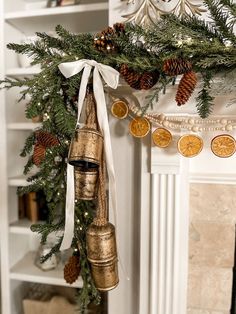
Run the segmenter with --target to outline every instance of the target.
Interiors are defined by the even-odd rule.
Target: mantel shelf
[[[34,265],[35,256],[35,252],[29,252],[17,263],[11,268],[10,273],[10,279],[17,280],[29,282],[33,282],[45,284],[57,285],[62,286],[66,286],[80,288],[82,287],[83,283],[80,277],[74,284],[70,285],[66,283],[63,277],[63,268],[64,266],[60,263],[56,269],[48,271],[41,271],[38,267]]]
[[[49,16],[58,15],[80,13],[96,11],[99,11],[108,10],[108,3],[106,2],[102,2],[100,3],[80,4],[78,5],[61,7],[49,8],[45,8],[33,10],[26,10],[13,12],[9,12],[5,14],[5,20],[7,21],[17,19],[27,18],[38,17]]]

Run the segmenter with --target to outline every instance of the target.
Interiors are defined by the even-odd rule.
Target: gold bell
[[[102,156],[103,146],[103,137],[101,133],[95,129],[86,126],[81,128],[77,128],[75,132],[75,136],[71,143],[69,153],[69,163],[74,166],[78,167],[82,167],[87,166],[85,167],[91,168],[98,167]]]
[[[91,269],[92,275],[95,285],[97,289],[103,291],[107,291],[113,289],[118,285],[119,281],[118,273],[117,252],[115,234],[115,227],[110,223],[108,222],[104,225],[96,225],[94,222],[90,225],[87,231],[87,257],[91,264]]]
[[[117,256],[117,252],[115,234],[115,228],[111,223],[108,222],[104,225],[97,225],[93,223],[88,227],[87,234],[87,252],[88,260],[92,263],[96,263],[107,262],[113,260],[118,257]]]
[[[75,167],[74,175],[75,177],[75,199],[86,200],[92,200],[96,198],[97,191],[98,171],[95,167],[90,169],[85,168]]]
[[[91,271],[94,282],[97,289],[101,291],[108,291],[113,289],[117,286],[119,282],[118,271],[118,267],[117,258],[116,258],[112,260],[104,263],[92,263],[91,266]]]

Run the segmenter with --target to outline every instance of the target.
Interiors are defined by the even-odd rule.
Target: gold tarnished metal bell
[[[75,199],[86,200],[92,200],[96,198],[97,192],[98,171],[95,167],[90,169],[85,168],[75,167],[74,173],[75,179]]]
[[[97,225],[93,223],[88,227],[87,234],[87,252],[88,260],[92,263],[104,263],[113,260],[117,257],[117,253],[115,233],[115,227],[110,223],[108,222],[104,225]]]
[[[95,263],[91,264],[91,271],[94,282],[97,289],[101,291],[108,291],[113,289],[117,286],[119,282],[118,271],[118,265],[117,258],[116,258],[112,260],[104,263]]]
[[[87,166],[85,167],[92,168],[97,167],[100,163],[102,155],[103,147],[103,138],[102,133],[97,130],[86,126],[81,128],[77,128],[75,132],[75,136],[71,143],[70,147],[68,160],[71,165],[78,167],[82,167]]]

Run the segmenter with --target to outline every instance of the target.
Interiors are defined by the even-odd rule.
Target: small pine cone
[[[163,71],[166,75],[173,76],[183,74],[192,70],[192,66],[191,62],[188,61],[180,58],[173,58],[165,60],[163,67]]]
[[[114,33],[114,29],[112,27],[108,27],[102,31],[101,34],[102,35],[107,36],[115,34]]]
[[[185,73],[181,79],[177,90],[176,97],[176,99],[175,97],[178,106],[184,105],[189,99],[191,95],[195,88],[197,81],[197,77],[195,72],[192,71],[188,71],[190,72]]]
[[[116,34],[119,36],[122,34],[124,34],[125,30],[125,24],[121,23],[115,23],[113,26],[113,28]]]
[[[146,90],[147,90],[153,87],[157,82],[159,78],[159,74],[156,70],[155,72],[149,72],[151,73],[145,72],[147,73],[142,74],[140,81],[140,88]]]
[[[43,146],[47,148],[48,147],[56,146],[59,145],[59,141],[58,140],[55,136],[47,132],[43,131],[40,131],[36,132],[36,138],[38,143]]]
[[[94,46],[97,50],[102,51],[111,52],[115,50],[115,47],[109,35],[98,34],[94,39]]]
[[[122,64],[121,68],[120,69],[120,73],[123,77],[126,82],[127,82],[129,86],[135,89],[140,89],[140,80],[142,75],[129,68],[126,64]]]
[[[38,143],[36,143],[34,147],[33,158],[33,163],[37,166],[39,166],[45,157],[46,151],[45,147]]]
[[[78,255],[74,255],[70,257],[68,261],[64,267],[64,278],[67,283],[71,284],[75,282],[78,278],[80,273],[80,262],[79,257]]]
[[[111,27],[105,28],[102,32],[97,34],[94,39],[94,46],[97,50],[102,51],[111,52],[115,50],[115,47],[113,43],[112,38],[114,36],[115,32],[113,28]]]

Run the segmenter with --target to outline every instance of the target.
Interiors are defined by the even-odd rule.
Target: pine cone
[[[159,78],[159,74],[156,70],[155,72],[151,72],[149,73],[147,72],[142,75],[140,81],[140,88],[146,90],[147,90],[153,87],[157,82]]]
[[[115,23],[113,26],[113,28],[115,32],[117,35],[118,36],[119,36],[125,32],[125,24],[121,23]]]
[[[102,31],[101,34],[102,35],[107,36],[115,34],[114,33],[114,29],[112,27],[108,27]]]
[[[197,77],[195,73],[196,72],[190,71],[186,73],[185,73],[181,79],[180,81],[176,95],[176,99],[175,97],[178,106],[184,105],[187,102],[195,88],[197,81]]]
[[[45,157],[46,149],[45,147],[38,143],[36,143],[34,147],[33,158],[33,163],[37,166],[39,166]]]
[[[140,80],[142,76],[142,75],[129,68],[126,64],[122,64],[121,68],[120,69],[120,73],[123,77],[124,79],[128,84],[130,86],[135,89],[141,89],[140,86]]]
[[[188,61],[181,58],[173,58],[165,60],[163,67],[163,71],[166,75],[173,76],[183,74],[192,70],[192,64]]]
[[[105,29],[100,33],[98,33],[94,39],[94,47],[100,51],[112,52],[115,48],[115,47],[112,41],[112,37],[113,37],[115,32],[113,28],[111,27],[109,27]]]
[[[122,76],[125,77],[129,72],[129,68],[127,64],[122,64],[119,71]]]
[[[47,132],[43,131],[39,131],[37,132],[36,133],[36,139],[38,143],[46,148],[59,145],[59,141],[58,140],[55,136]]]
[[[79,257],[78,255],[74,255],[70,257],[67,263],[64,268],[64,278],[67,283],[71,284],[75,282],[78,278],[80,273],[80,268]]]

